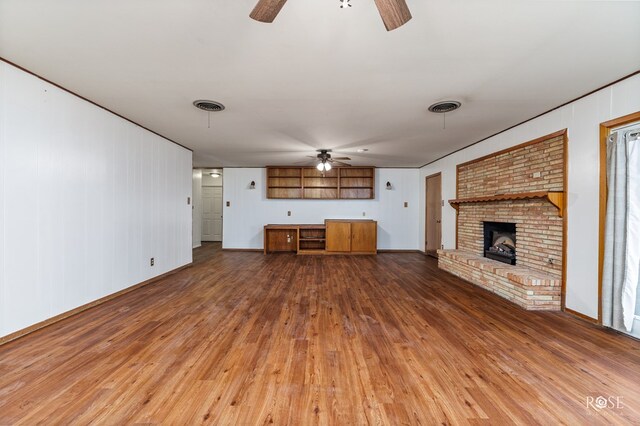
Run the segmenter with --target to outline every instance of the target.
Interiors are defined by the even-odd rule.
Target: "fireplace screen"
[[[515,223],[492,222],[484,222],[484,256],[491,259],[514,265],[516,264],[516,227]]]

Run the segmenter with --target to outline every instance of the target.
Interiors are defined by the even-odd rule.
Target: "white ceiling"
[[[395,31],[387,33],[372,0],[352,0],[353,8],[340,10],[338,0],[289,0],[273,24],[263,24],[248,18],[256,0],[56,0],[0,0],[0,52],[1,56],[141,124],[194,150],[194,166],[251,166],[298,163],[319,148],[331,148],[354,159],[352,164],[384,166],[419,166],[561,104],[640,69],[640,2],[588,1],[557,1],[407,0],[414,19]],[[431,103],[447,99],[462,100],[462,109],[448,115],[445,130],[442,116],[426,112]],[[191,106],[195,99],[220,100],[228,109],[212,115],[209,129],[206,113]],[[369,148],[366,154],[357,154],[357,148]]]

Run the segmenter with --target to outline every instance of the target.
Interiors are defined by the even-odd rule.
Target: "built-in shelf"
[[[564,211],[564,192],[548,191],[540,191],[538,192],[519,193],[507,194],[502,194],[490,196],[456,199],[449,200],[450,205],[458,211],[460,204],[479,203],[501,201],[539,199],[545,199],[548,201],[558,209],[558,216],[562,218]]]
[[[314,167],[283,167],[267,167],[267,199],[304,199],[327,200],[350,199],[373,199],[375,195],[375,169],[371,167],[333,167],[330,171],[320,172]]]

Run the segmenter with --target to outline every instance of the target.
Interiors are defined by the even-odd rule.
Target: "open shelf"
[[[322,173],[314,167],[295,167],[286,166],[282,167],[267,167],[267,198],[274,199],[304,199],[327,200],[350,199],[373,199],[375,195],[375,169],[371,167],[334,167],[329,171]]]
[[[315,253],[323,252],[326,248],[326,227],[322,225],[316,226],[312,225],[304,226],[299,228],[298,252],[317,252]]]
[[[449,204],[458,211],[460,204],[479,203],[502,201],[516,200],[545,199],[558,209],[558,216],[562,218],[564,211],[564,193],[555,191],[541,191],[537,192],[520,193],[506,194],[502,194],[490,196],[456,199],[449,200]]]

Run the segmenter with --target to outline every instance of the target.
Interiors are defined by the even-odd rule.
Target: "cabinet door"
[[[351,223],[347,222],[330,222],[332,221],[326,223],[326,250],[330,252],[351,252]]]
[[[375,253],[377,248],[377,222],[353,222],[351,225],[351,252],[360,252]]]
[[[284,252],[288,251],[295,252],[297,249],[297,231],[294,229],[267,229],[266,243],[267,247],[266,252]]]

